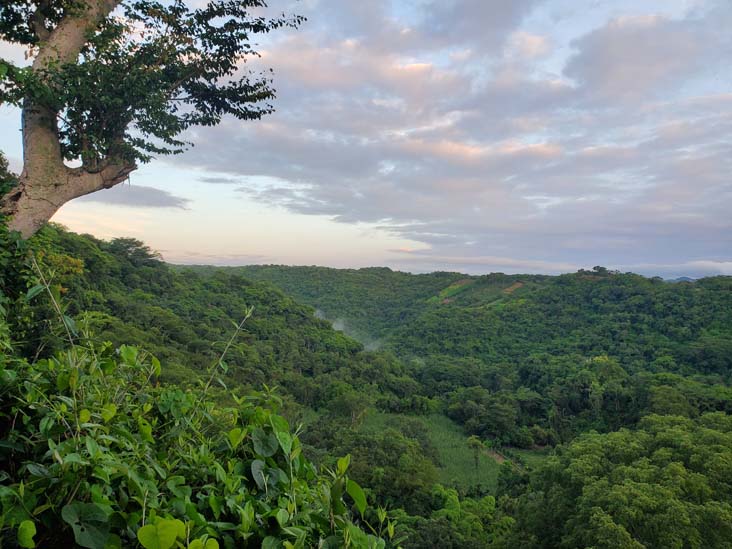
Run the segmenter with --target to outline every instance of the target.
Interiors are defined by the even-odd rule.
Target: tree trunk
[[[107,157],[92,171],[84,167],[72,169],[65,165],[61,153],[57,121],[58,113],[52,109],[26,99],[22,107],[23,157],[23,168],[18,185],[0,199],[0,213],[8,218],[8,229],[19,231],[24,238],[28,238],[47,222],[63,204],[73,199],[105,188],[109,188],[125,180],[136,167],[135,163]],[[32,65],[32,70],[43,79],[46,70],[57,65],[76,62],[90,32],[94,32],[102,22],[120,2],[120,0],[82,0],[79,11],[64,17],[50,34],[38,37],[44,41]]]
[[[89,173],[79,169],[71,169],[62,164],[58,165],[43,165],[38,169],[24,169],[17,186],[0,199],[0,213],[8,217],[8,228],[12,231],[18,231],[23,238],[29,238],[45,224],[63,204],[73,199],[102,189],[109,188],[125,180],[136,167],[134,164],[122,163],[118,164],[110,164],[99,172]]]
[[[8,218],[8,229],[20,232],[23,238],[29,238],[49,220],[63,204],[78,197],[103,189],[111,187],[125,180],[136,167],[133,162],[105,159],[93,173],[82,167],[73,169],[66,166],[61,155],[56,120],[56,113],[49,109],[32,105],[26,102],[23,109],[23,130],[24,166],[17,186],[0,199],[0,213]]]

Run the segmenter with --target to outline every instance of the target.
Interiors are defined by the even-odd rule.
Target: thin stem
[[[71,348],[74,348],[74,343],[72,335],[66,322],[65,323],[64,315],[59,304],[54,297],[50,289],[50,281],[47,281],[40,267],[37,262],[34,254],[31,254],[32,265],[38,274],[43,285],[50,298],[54,308],[59,317],[67,335]]]
[[[235,331],[230,338],[221,354],[215,363],[209,368],[210,372],[209,378],[200,397],[199,402],[203,400],[207,395],[207,393],[215,377],[217,368],[221,365],[223,360],[239,334],[243,329],[245,322],[252,316],[254,309],[253,305],[246,310],[244,317],[236,327]]]

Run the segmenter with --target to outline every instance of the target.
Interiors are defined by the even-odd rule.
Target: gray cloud
[[[708,76],[718,70],[720,60],[727,66],[732,41],[727,33],[721,35],[718,30],[720,10],[714,10],[700,18],[692,15],[688,19],[676,20],[658,15],[649,15],[615,18],[602,27],[585,35],[574,43],[577,52],[569,59],[564,71],[565,75],[575,80],[588,96],[598,100],[613,103],[635,102],[654,97],[668,95],[669,90],[677,89],[701,75]]]
[[[423,33],[438,38],[444,46],[466,45],[482,49],[487,48],[493,50],[502,46],[507,36],[535,6],[539,4],[539,0],[515,0],[508,2],[501,0],[431,0],[424,5]]]
[[[238,189],[245,199],[281,205],[294,212],[331,216],[340,222],[373,222],[394,234],[426,244],[430,249],[398,259],[402,264],[557,271],[580,265],[655,266],[660,269],[725,269],[732,249],[732,182],[732,80],[730,74],[732,2],[707,2],[677,18],[649,13],[613,17],[585,30],[558,65],[545,62],[557,40],[537,34],[525,21],[543,6],[542,2],[464,2],[416,2],[405,20],[391,12],[388,3],[312,2],[319,9],[330,6],[323,18],[296,34],[269,45],[262,61],[275,67],[279,96],[276,114],[258,123],[227,122],[217,129],[201,129],[193,139],[198,144],[182,161],[226,175],[233,182],[259,176],[269,178],[267,185],[250,180]]]
[[[266,264],[274,261],[271,257],[259,254],[221,254],[205,253],[193,250],[184,250],[176,251],[160,250],[167,262],[184,265],[208,265],[233,266],[248,264]]]
[[[121,184],[109,189],[100,191],[75,199],[82,202],[95,202],[116,205],[157,208],[174,208],[185,209],[189,203],[188,199],[173,194],[167,191],[147,186],[125,184]]]
[[[217,184],[241,184],[241,179],[233,177],[217,176],[208,176],[204,177],[201,177],[197,180],[204,183]]]

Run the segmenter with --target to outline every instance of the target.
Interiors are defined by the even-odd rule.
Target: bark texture
[[[26,100],[22,108],[23,156],[23,170],[19,178],[19,184],[0,199],[0,212],[8,218],[8,227],[21,233],[24,238],[28,238],[44,225],[63,204],[73,199],[105,188],[109,188],[125,180],[136,167],[134,163],[110,157],[102,160],[92,170],[88,167],[70,168],[65,165],[60,146],[57,120],[58,113],[48,107]],[[42,76],[48,67],[76,62],[89,33],[93,32],[118,4],[120,0],[84,0],[74,14],[66,17],[49,33],[40,21],[33,25],[42,44],[31,68],[35,73]]]

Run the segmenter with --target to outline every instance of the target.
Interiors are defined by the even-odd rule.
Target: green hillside
[[[236,272],[249,279],[270,282],[298,300],[315,308],[325,317],[348,333],[368,342],[376,341],[388,334],[390,330],[404,322],[414,319],[432,299],[448,286],[466,277],[462,274],[445,272],[417,275],[396,271],[386,268],[336,269],[321,267],[287,267],[266,265],[226,268],[222,269],[231,272]]]
[[[267,538],[277,548],[299,540],[333,539],[334,545],[406,547],[616,547],[721,546],[732,509],[728,480],[731,455],[732,279],[726,276],[674,283],[601,269],[558,276],[442,273],[415,275],[383,269],[340,270],[314,267],[171,267],[141,242],[126,238],[107,242],[48,226],[24,249],[7,240],[0,254],[3,406],[0,410],[1,501],[0,539],[25,540],[35,527],[41,539],[53,524],[64,540],[80,539],[66,508],[73,489],[62,478],[111,477],[131,466],[144,468],[164,520],[192,521],[203,536],[206,521],[219,521],[205,535],[254,547]],[[104,515],[106,532],[135,545],[142,523],[128,503],[82,479],[77,503]],[[234,476],[260,506],[247,511],[232,498],[228,512],[250,521],[235,542],[219,519],[223,511],[213,489]],[[104,424],[126,406],[116,428],[135,431],[133,446],[106,446],[117,464],[97,471],[97,444],[112,432]],[[212,478],[192,474],[209,463],[194,441],[209,445],[223,469]],[[684,520],[662,535],[656,525],[668,520],[667,505]],[[75,375],[83,363],[85,408],[80,408]],[[94,389],[96,371],[107,377],[112,396]],[[327,485],[333,498],[326,508],[314,504]],[[295,439],[303,460],[288,474]],[[50,507],[37,501],[43,486],[55,495]],[[154,453],[157,466],[143,467],[146,460],[135,448]],[[59,408],[33,408],[37,393]],[[250,468],[280,478],[270,486]],[[175,452],[191,455],[185,475]],[[297,501],[307,501],[312,514],[296,514]],[[270,490],[290,490],[288,498],[271,499]],[[27,406],[43,412],[14,420]],[[182,433],[196,417],[195,439]],[[68,448],[58,461],[48,445]],[[34,485],[32,500],[24,501],[25,485]],[[192,491],[177,489],[180,475]],[[341,522],[317,519],[332,512]],[[114,531],[122,518],[131,525]],[[26,388],[42,379],[36,393]],[[239,428],[231,418],[247,418]]]

